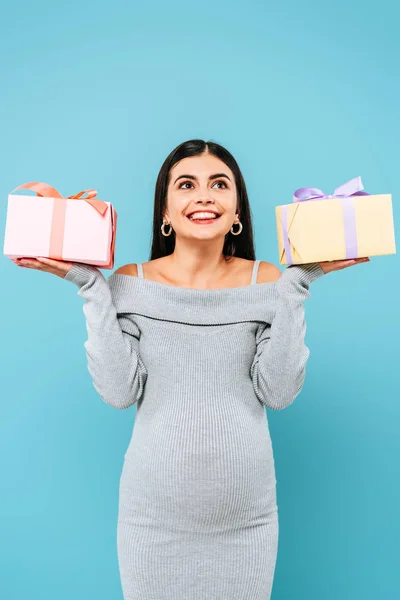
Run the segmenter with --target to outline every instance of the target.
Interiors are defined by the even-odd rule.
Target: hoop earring
[[[236,232],[233,231],[233,224],[232,226],[230,230],[230,231],[232,234],[233,235],[239,235],[241,232],[243,228],[243,226],[241,222],[240,221],[238,222],[239,226],[239,230]]]
[[[163,222],[161,228],[162,234],[167,237],[171,235],[173,229],[171,223],[169,223]],[[165,233],[165,225],[169,225],[170,227],[170,229],[168,233]]]

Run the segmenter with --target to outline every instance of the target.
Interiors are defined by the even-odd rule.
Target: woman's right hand
[[[34,258],[31,257],[27,258],[10,259],[19,266],[38,270],[54,274],[64,279],[74,263],[72,262],[58,260],[52,259],[45,257],[40,257]]]

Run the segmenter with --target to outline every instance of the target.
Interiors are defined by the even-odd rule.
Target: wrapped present
[[[46,257],[60,260],[85,263],[105,269],[112,269],[114,265],[117,214],[112,204],[95,198],[98,193],[94,190],[84,190],[75,195],[65,198],[55,189],[45,183],[31,182],[17,187],[8,197],[7,215],[3,254],[12,259],[22,257]],[[25,189],[35,191],[37,196],[13,194],[16,190]]]
[[[299,188],[294,194],[291,204],[277,206],[275,210],[278,240],[278,247],[280,264],[299,264],[392,254],[396,254],[392,200],[391,194],[372,195],[364,192],[361,177],[356,177],[335,189],[334,195],[328,195],[316,188]]]

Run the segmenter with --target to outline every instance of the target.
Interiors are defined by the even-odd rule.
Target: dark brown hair
[[[159,172],[156,183],[150,261],[173,253],[175,243],[175,231],[173,230],[170,236],[164,236],[161,231],[161,227],[166,206],[167,192],[170,179],[170,171],[175,164],[184,158],[209,153],[220,159],[230,168],[234,175],[237,192],[237,210],[243,228],[240,234],[235,237],[230,231],[226,234],[223,249],[223,253],[226,257],[233,256],[255,261],[255,254],[251,212],[245,183],[239,167],[233,156],[223,147],[215,142],[193,139],[180,144],[167,156]],[[234,224],[234,232],[239,225]],[[170,227],[166,226],[168,231]]]

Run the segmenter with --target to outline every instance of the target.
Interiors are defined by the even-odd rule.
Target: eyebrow
[[[213,180],[213,179],[225,177],[226,178],[230,181],[230,179],[226,174],[222,173],[217,173],[210,176],[209,177],[209,181]],[[189,174],[184,174],[177,177],[178,178],[174,181],[174,185],[179,179],[183,178],[187,178],[193,180],[197,180],[197,177],[194,176]]]

